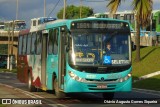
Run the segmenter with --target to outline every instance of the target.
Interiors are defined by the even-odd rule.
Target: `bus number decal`
[[[87,77],[85,78],[96,78],[96,75],[91,74],[89,74],[85,76]]]

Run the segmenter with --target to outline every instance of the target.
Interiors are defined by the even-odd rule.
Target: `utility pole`
[[[16,2],[17,6],[16,4],[16,20],[18,20],[18,11],[19,5],[18,0]]]
[[[80,0],[80,18],[82,18],[82,0]]]
[[[67,18],[65,17],[66,13],[66,0],[64,0],[64,6],[63,15],[63,19]]]
[[[46,0],[44,0],[44,17],[46,17]]]
[[[12,37],[11,42],[12,40],[11,45],[11,51],[10,64],[10,70],[12,70],[13,66],[13,50],[14,38],[14,31],[15,25],[15,21],[13,19],[12,26]]]
[[[8,52],[7,65],[7,69],[10,69],[10,56],[9,58],[10,52],[10,29],[11,23],[9,23],[11,22],[7,23],[8,30],[7,28],[8,32]]]

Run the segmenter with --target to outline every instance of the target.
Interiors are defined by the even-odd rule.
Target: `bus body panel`
[[[27,82],[28,78],[27,80],[28,74],[27,75],[28,71],[28,65],[27,56],[25,55],[20,55],[22,56],[18,56],[17,67],[18,71],[17,69],[17,75],[18,73],[17,78],[22,82]]]
[[[31,69],[31,71],[30,71],[32,75],[33,79],[33,85],[35,85],[37,87],[41,87],[41,55],[29,55],[27,56],[28,64],[28,65]]]

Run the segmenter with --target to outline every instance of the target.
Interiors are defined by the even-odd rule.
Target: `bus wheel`
[[[114,92],[105,92],[107,93],[103,93],[103,98],[108,100],[112,100],[114,97]]]
[[[30,72],[28,75],[28,90],[31,92],[35,92],[36,90],[35,86],[32,85],[32,78]]]
[[[56,78],[54,81],[54,91],[57,98],[65,98],[66,94],[63,92],[59,91],[58,86],[58,82]]]

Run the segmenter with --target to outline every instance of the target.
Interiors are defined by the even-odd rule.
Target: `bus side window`
[[[41,54],[42,48],[42,33],[40,32],[37,33],[36,46],[37,46],[37,50],[36,54],[39,54],[37,55]]]
[[[53,49],[54,43],[53,45],[54,41],[54,39],[53,35],[54,37],[53,33],[53,29],[50,29],[49,32],[49,36],[48,49],[48,54],[52,54],[53,53]]]
[[[27,39],[27,35],[24,35],[23,40],[22,50],[22,54],[25,55],[26,53],[27,44],[26,46]]]
[[[19,43],[18,47],[19,45],[18,50],[18,54],[21,55],[22,53],[22,44],[23,36],[20,36],[19,39]]]
[[[54,48],[53,53],[55,55],[57,55],[58,51],[58,41],[59,29],[57,28],[55,29],[54,30],[54,45],[53,45],[54,47],[53,50]]]
[[[27,45],[27,54],[30,54],[31,46],[31,34],[28,34]]]
[[[31,54],[35,54],[36,50],[36,44],[37,46],[36,41],[36,33],[34,33],[33,32],[32,37],[31,50]]]

